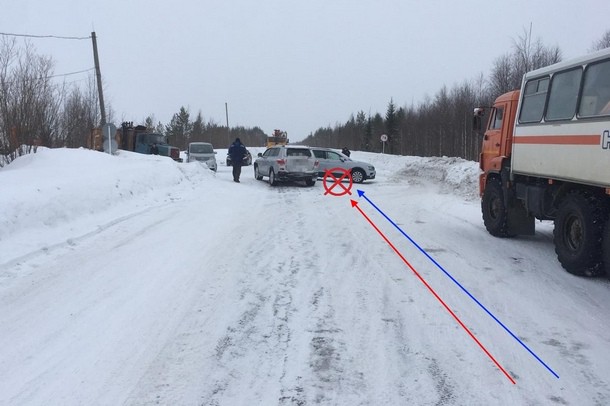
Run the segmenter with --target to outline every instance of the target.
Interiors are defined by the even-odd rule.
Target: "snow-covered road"
[[[541,359],[536,359],[364,199],[356,195],[337,197],[326,194],[321,181],[312,188],[299,185],[272,187],[253,178],[250,167],[245,167],[240,185],[232,182],[229,168],[222,164],[214,175],[198,164],[178,164],[162,158],[123,153],[116,158],[85,150],[43,150],[0,170],[0,401],[7,405],[403,405],[602,405],[610,403],[610,284],[607,278],[577,278],[562,270],[552,248],[552,224],[538,224],[534,238],[496,239],[484,232],[476,191],[476,163],[446,158],[397,157],[354,152],[356,158],[375,163],[379,179],[357,187]],[[513,384],[441,305],[351,202],[356,199],[358,206],[441,297],[517,384]]]

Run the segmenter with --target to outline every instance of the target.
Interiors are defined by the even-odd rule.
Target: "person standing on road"
[[[247,152],[246,147],[241,143],[240,138],[236,138],[229,148],[228,153],[231,159],[233,180],[238,183],[240,182],[241,168],[242,164]]]
[[[348,157],[350,157],[350,152],[348,148],[346,147],[345,146],[342,150],[342,153]]]

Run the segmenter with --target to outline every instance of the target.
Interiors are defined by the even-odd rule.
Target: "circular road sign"
[[[380,137],[381,141],[383,142],[387,142],[388,138],[389,137],[385,134],[382,134]]]

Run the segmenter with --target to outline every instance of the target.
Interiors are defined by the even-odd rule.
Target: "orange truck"
[[[558,260],[568,272],[578,275],[599,275],[610,270],[610,48],[570,61],[562,62],[526,73],[520,89],[506,93],[498,97],[491,108],[474,108],[474,129],[484,133],[480,158],[481,172],[479,182],[483,220],[488,233],[498,237],[513,237],[519,235],[533,235],[535,231],[535,219],[554,221],[553,239]],[[487,127],[482,128],[482,118],[488,114]]]

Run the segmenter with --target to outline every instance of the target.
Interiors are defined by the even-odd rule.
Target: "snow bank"
[[[85,149],[55,149],[39,148],[37,153],[22,156],[0,169],[0,185],[3,192],[0,196],[0,253],[3,240],[21,234],[23,243],[23,254],[37,247],[36,240],[46,234],[51,235],[57,227],[68,227],[85,232],[93,226],[87,223],[87,218],[98,219],[101,213],[107,214],[103,217],[109,221],[143,209],[140,198],[147,196],[155,202],[161,204],[181,197],[172,195],[172,187],[187,182],[194,183],[214,176],[212,172],[198,164],[179,164],[165,157],[145,155],[123,151],[115,156]]]
[[[372,163],[379,174],[388,176],[398,181],[407,178],[411,178],[415,180],[427,180],[441,185],[441,192],[452,193],[470,199],[478,199],[478,178],[480,171],[478,163],[454,157],[431,157],[399,156],[360,152],[355,152],[351,154],[351,159]]]

